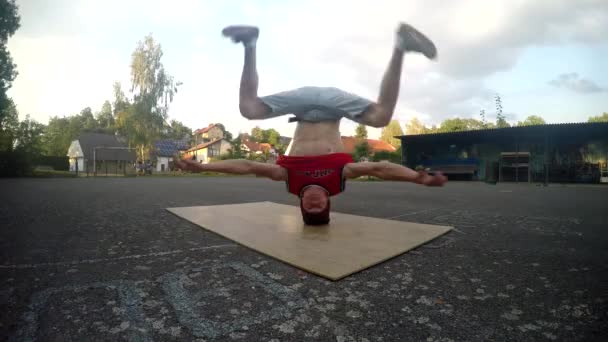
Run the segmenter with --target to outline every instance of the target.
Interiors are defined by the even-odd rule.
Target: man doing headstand
[[[261,120],[287,114],[296,115],[288,121],[298,121],[288,155],[281,155],[275,164],[262,163],[246,160],[226,160],[203,165],[191,160],[176,160],[176,167],[195,172],[210,171],[239,174],[253,174],[279,181],[286,181],[288,191],[300,198],[300,205],[304,223],[312,225],[328,224],[330,220],[330,197],[343,192],[346,179],[368,175],[387,180],[406,181],[429,186],[442,186],[448,179],[440,174],[432,175],[422,172],[417,172],[401,165],[387,162],[354,162],[350,154],[344,153],[339,127],[341,118],[345,117],[359,123],[375,127],[385,127],[390,121],[397,102],[403,57],[406,52],[421,53],[430,59],[436,58],[436,49],[433,43],[421,33],[409,25],[402,23],[397,29],[395,46],[387,69],[382,80],[378,100],[374,102],[333,87],[304,87],[263,97],[258,96],[258,77],[256,67],[256,44],[259,34],[259,28],[250,26],[228,26],[221,32],[236,43],[243,43],[245,50],[245,61],[241,80],[239,108],[243,116],[251,120]]]

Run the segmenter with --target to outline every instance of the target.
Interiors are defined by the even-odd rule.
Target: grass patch
[[[222,173],[212,172],[202,172],[198,173],[186,172],[169,172],[165,173],[154,173],[151,175],[146,175],[142,177],[255,177],[255,175],[242,175]]]
[[[68,171],[46,170],[34,170],[31,175],[31,177],[44,178],[73,178],[77,177],[75,173],[73,172]]]
[[[362,176],[364,177],[360,177],[353,179],[349,180],[351,181],[368,182],[380,181],[384,181],[381,179],[376,177],[370,176]]]

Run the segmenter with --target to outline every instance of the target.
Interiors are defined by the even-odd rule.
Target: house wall
[[[223,154],[228,153],[232,146],[231,145],[227,140],[221,140],[220,145],[221,143],[220,150],[220,155]]]
[[[195,159],[198,162],[204,163],[208,163],[208,155],[207,148],[202,148],[204,149],[201,149],[194,151]]]
[[[406,165],[412,168],[422,164],[427,160],[431,160],[440,164],[442,160],[474,160],[478,166],[477,180],[486,180],[490,175],[486,175],[486,167],[495,163],[499,162],[501,152],[530,152],[530,162],[529,162],[531,181],[536,182],[547,180],[553,182],[594,182],[599,181],[599,164],[604,163],[608,160],[608,135],[604,136],[594,130],[568,129],[545,132],[539,129],[520,132],[492,132],[486,135],[474,137],[465,135],[456,137],[428,136],[423,139],[408,141],[402,140]]]
[[[206,138],[211,140],[218,139],[223,137],[224,133],[219,127],[216,126],[212,128],[207,132],[203,134],[203,138]]]
[[[84,158],[80,157],[81,158],[69,158],[69,170],[72,172],[77,172],[75,171],[82,172],[86,172],[85,167]]]
[[[80,144],[78,140],[73,140],[68,148],[67,155],[70,158],[80,158],[84,157],[84,155]]]
[[[159,156],[158,158],[157,156],[156,168],[156,172],[165,172],[169,171],[169,161],[173,159],[171,157],[167,157]],[[164,171],[163,168],[163,164],[164,166]]]

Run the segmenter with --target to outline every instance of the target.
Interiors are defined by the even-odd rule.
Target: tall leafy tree
[[[355,137],[359,139],[367,139],[367,137],[368,135],[366,126],[362,124],[358,124],[355,130]]]
[[[506,120],[506,118],[503,113],[503,109],[501,97],[497,94],[495,96],[496,109],[497,117],[496,127],[501,128],[510,127],[510,125]]]
[[[355,145],[355,149],[353,153],[353,158],[355,161],[359,161],[365,158],[369,158],[370,154],[370,148],[368,143],[367,140],[363,140],[361,141]]]
[[[99,127],[108,130],[114,129],[115,122],[111,103],[109,101],[105,101],[102,106],[101,110],[97,113],[96,117]]]
[[[588,122],[608,122],[608,112],[604,112],[602,115],[598,116],[589,117]]]
[[[167,136],[168,138],[177,139],[182,139],[186,136],[192,136],[192,129],[188,127],[181,122],[176,120],[171,120]]]
[[[166,71],[161,61],[163,54],[161,46],[149,35],[138,43],[131,60],[131,91],[133,95],[133,102],[130,106],[124,100],[124,108],[118,108],[117,123],[123,134],[127,136],[131,146],[136,147],[141,160],[147,159],[152,144],[162,133],[167,118],[168,108],[182,82],[177,82]],[[121,89],[115,85],[115,102],[121,103]]]
[[[17,138],[17,134],[19,127],[19,114],[15,105],[12,99],[7,100],[8,105],[3,108],[0,108],[0,151],[12,151],[15,144],[15,139]]]
[[[55,116],[50,118],[46,128],[43,140],[45,154],[51,156],[65,156],[67,152],[72,140],[76,139],[80,129],[76,132],[71,132],[70,130],[71,118],[62,118]]]
[[[0,109],[0,151],[10,151],[13,149],[19,126],[19,121],[17,109],[12,99],[8,99],[5,107]]]
[[[381,134],[380,140],[385,142],[395,147],[399,147],[401,144],[401,140],[398,138],[393,138],[396,136],[403,136],[403,131],[400,124],[397,120],[392,120],[387,126],[382,129]]]
[[[414,117],[405,125],[407,136],[408,135],[416,135],[430,133],[430,131],[418,118]]]
[[[127,110],[130,104],[124,93],[120,82],[114,82],[113,87],[113,91],[114,99],[112,105],[114,118],[116,119],[119,113],[123,111]]]
[[[518,122],[517,126],[525,126],[538,125],[542,125],[546,124],[545,120],[541,117],[536,115],[530,115],[532,116],[528,116],[524,121]]]
[[[0,0],[0,115],[4,115],[4,111],[12,105],[6,93],[12,85],[12,81],[17,77],[16,65],[13,62],[11,55],[7,48],[7,44],[8,38],[12,36],[20,27],[20,17],[18,11],[18,7],[15,0]],[[3,119],[0,116],[0,123]]]
[[[251,140],[257,142],[263,142],[264,138],[264,130],[258,126],[252,128],[250,138],[251,136]]]
[[[34,158],[42,154],[43,148],[42,139],[45,127],[46,126],[32,119],[27,114],[25,120],[21,121],[18,128],[17,137],[15,145],[15,149],[20,151],[32,158]]]
[[[92,131],[96,130],[99,126],[97,121],[94,116],[90,107],[87,107],[82,110],[81,109],[80,115],[83,125],[83,129],[88,131]]]
[[[278,144],[279,142],[280,137],[280,133],[274,129],[272,128],[264,131],[264,135],[265,141],[263,142],[266,142],[274,146]]]
[[[231,147],[227,157],[230,159],[240,159],[244,157],[244,154],[242,148],[242,138],[241,134],[238,134],[234,139],[230,141]]]

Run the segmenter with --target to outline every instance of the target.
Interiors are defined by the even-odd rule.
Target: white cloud
[[[238,23],[258,24],[262,28],[257,52],[261,95],[306,85],[335,86],[374,100],[394,42],[394,31],[399,21],[409,22],[434,40],[439,50],[439,60],[432,62],[418,55],[406,55],[400,97],[395,116],[404,123],[415,115],[428,124],[437,124],[445,118],[456,116],[476,116],[484,107],[489,118],[492,114],[494,89],[489,89],[485,82],[487,76],[514,68],[525,50],[541,46],[575,43],[583,47],[608,42],[608,7],[604,0],[475,1],[334,1],[280,2],[264,7],[261,2],[243,1],[224,4],[191,0],[172,3],[160,0],[148,1],[109,2],[35,1],[31,0],[23,3],[22,27],[8,43],[20,73],[11,91],[22,113],[29,112],[35,115],[70,114],[86,106],[97,107],[110,95],[112,82],[117,79],[128,82],[130,54],[137,40],[149,32],[162,37],[163,47],[170,46],[165,64],[169,72],[185,83],[170,110],[170,116],[194,127],[206,126],[210,122],[221,121],[232,131],[247,130],[256,125],[278,128],[283,135],[291,135],[295,124],[287,124],[287,116],[266,121],[246,121],[238,112],[238,87],[242,65],[242,49],[219,37],[221,26]],[[351,134],[356,124],[343,120],[343,134]]]
[[[62,116],[77,113],[85,107],[91,107],[94,111],[99,109],[105,100],[110,100],[112,95],[112,83],[116,80],[121,80],[129,75],[124,56],[119,55],[116,51],[108,50],[101,51],[88,41],[77,37],[48,36],[39,38],[25,38],[9,41],[9,47],[18,69],[19,75],[9,92],[17,104],[21,116],[31,114],[34,119],[45,123],[50,115],[57,115]]]
[[[550,85],[560,88],[562,87],[580,93],[592,93],[601,92],[607,90],[602,88],[592,81],[582,78],[576,73],[567,73],[559,75],[556,79],[549,82]]]

